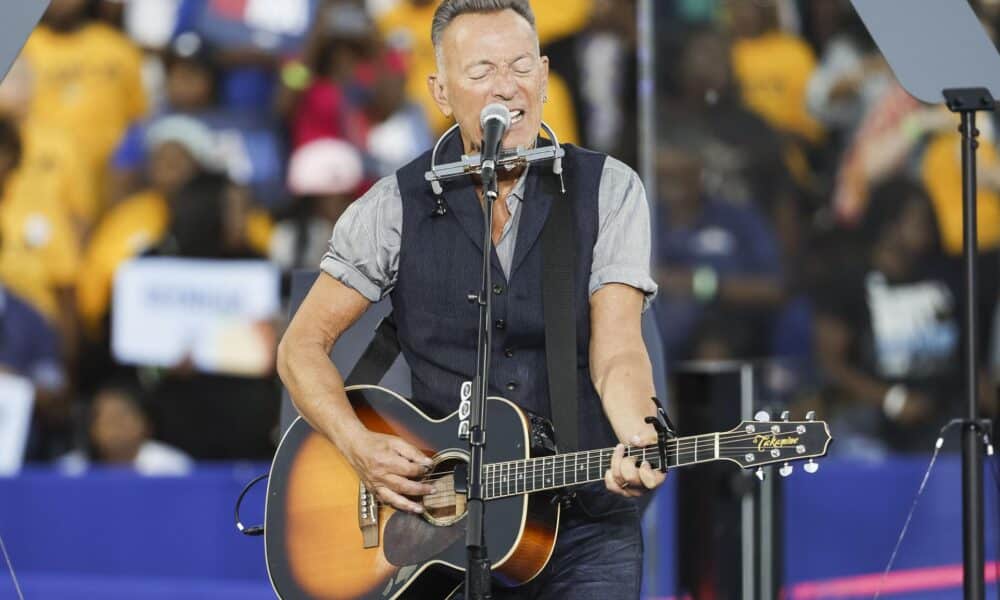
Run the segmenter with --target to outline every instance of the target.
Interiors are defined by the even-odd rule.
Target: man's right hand
[[[373,432],[362,427],[348,437],[341,446],[342,452],[363,481],[369,491],[374,492],[379,500],[400,510],[417,514],[424,512],[422,506],[405,496],[418,497],[434,493],[435,489],[431,485],[414,480],[428,473],[432,461],[415,447],[399,437]]]

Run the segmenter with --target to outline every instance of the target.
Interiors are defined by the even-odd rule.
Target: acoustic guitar
[[[450,597],[462,583],[465,558],[465,494],[467,449],[457,436],[459,421],[457,412],[436,421],[392,391],[375,386],[348,387],[348,395],[359,418],[369,430],[400,436],[433,459],[433,466],[423,480],[434,483],[436,493],[422,497],[423,515],[406,513],[380,503],[333,444],[299,417],[284,435],[273,460],[268,483],[265,520],[265,552],[269,577],[277,595],[284,600],[302,599],[349,600],[437,599]],[[558,489],[604,479],[614,448],[559,454],[541,451],[528,414],[511,402],[494,396],[487,402],[488,439],[481,482],[486,500],[486,540],[495,579],[505,586],[516,586],[531,580],[544,568],[554,548],[559,523],[560,503],[554,501]],[[668,469],[725,459],[745,468],[807,459],[806,470],[813,473],[818,465],[812,459],[825,455],[831,438],[827,423],[810,420],[802,421],[744,422],[730,431],[669,439],[664,452]],[[627,448],[626,454],[660,469],[662,464],[659,446]],[[783,476],[792,470],[787,463],[781,469]]]

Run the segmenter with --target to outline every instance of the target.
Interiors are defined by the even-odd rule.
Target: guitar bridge
[[[379,508],[374,494],[368,491],[362,482],[359,487],[358,519],[359,527],[362,533],[363,539],[363,548],[370,548],[377,547],[379,543],[379,527],[378,516]]]

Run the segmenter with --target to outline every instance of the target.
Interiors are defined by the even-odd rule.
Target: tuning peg
[[[812,474],[817,472],[819,468],[819,463],[815,463],[814,459],[810,459],[803,467],[806,472]]]
[[[780,417],[782,421],[788,422],[790,419],[790,412],[786,410],[782,411]]]
[[[762,410],[755,413],[754,419],[759,422],[769,422],[771,419],[770,414],[766,411]]]
[[[764,473],[763,467],[758,467],[755,471],[755,475],[758,479],[759,481],[763,482],[765,479],[765,471]]]
[[[809,421],[814,421],[815,417],[815,411],[808,411],[806,415],[806,420]]]
[[[794,469],[792,465],[787,462],[786,461],[779,470],[779,474],[783,477],[787,477],[791,475]]]

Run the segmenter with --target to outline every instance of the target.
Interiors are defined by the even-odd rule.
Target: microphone
[[[500,145],[503,137],[510,125],[511,119],[509,108],[499,103],[488,104],[482,111],[480,118],[483,134],[483,141],[481,153],[481,176],[484,182],[490,181],[495,176],[496,161],[500,151]]]

